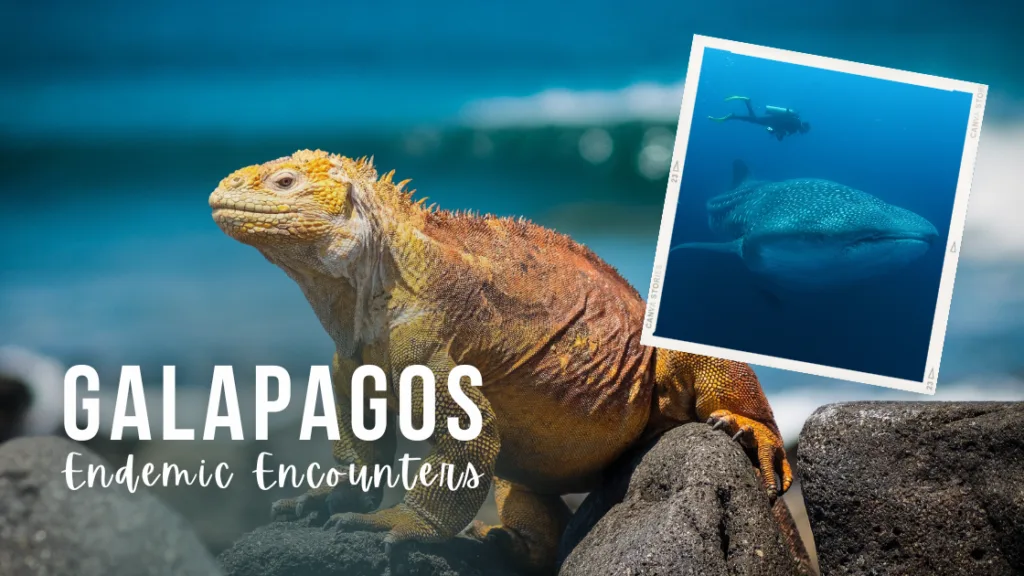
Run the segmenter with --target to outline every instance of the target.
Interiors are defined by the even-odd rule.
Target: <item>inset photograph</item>
[[[987,91],[984,85],[696,35],[690,57],[642,339],[643,344],[928,394],[934,394]]]

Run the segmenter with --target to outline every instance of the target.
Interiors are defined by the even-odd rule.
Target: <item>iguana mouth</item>
[[[264,221],[270,221],[279,220],[282,218],[295,216],[297,212],[262,212],[254,210],[227,208],[214,208],[212,214],[216,218],[224,218],[235,217],[247,220],[257,216]]]
[[[285,206],[276,206],[260,204],[255,204],[250,202],[223,200],[211,202],[210,205],[214,212],[232,212],[254,214],[287,215],[296,213]]]

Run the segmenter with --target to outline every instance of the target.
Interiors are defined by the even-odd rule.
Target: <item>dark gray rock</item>
[[[75,460],[75,469],[82,469],[91,464],[106,464],[103,460],[80,445],[56,437],[17,438],[0,446],[0,574],[6,576],[39,575],[62,576],[157,576],[208,576],[220,573],[215,561],[181,518],[141,488],[132,495],[121,485],[70,490],[62,473],[69,453],[73,451],[83,454]],[[111,474],[116,470],[108,465]]]
[[[746,454],[729,436],[704,424],[690,424],[668,431],[651,448],[640,448],[611,469],[602,488],[591,493],[578,509],[563,537],[560,548],[560,576],[581,575],[707,575],[730,574],[787,575],[806,573],[807,567],[796,558],[796,549],[780,526],[773,508]]]
[[[823,406],[808,419],[800,437],[798,461],[808,510],[823,574],[917,575],[1004,575],[1024,573],[1024,403],[860,402]]]
[[[22,433],[24,419],[31,406],[32,400],[29,387],[22,380],[0,372],[0,444]]]
[[[151,491],[194,525],[197,536],[214,555],[230,547],[236,539],[269,521],[271,504],[275,500],[304,493],[304,489],[290,486],[261,490],[254,474],[249,473],[254,469],[261,451],[272,453],[264,462],[267,469],[276,470],[279,464],[293,464],[303,472],[310,462],[330,462],[329,442],[304,442],[299,439],[299,427],[297,422],[294,427],[271,429],[268,441],[234,441],[226,439],[183,441],[153,441],[143,443],[136,455],[138,463],[152,462],[159,466],[169,461],[189,470],[196,470],[201,463],[226,463],[236,474],[234,481],[225,489],[213,489],[196,484],[192,486],[174,485],[167,487],[156,486]]]
[[[384,554],[383,533],[326,531],[305,521],[271,523],[246,535],[218,557],[226,576],[469,576],[514,576],[518,574],[506,566],[507,562],[495,549],[469,538],[459,537],[441,544],[406,543],[395,547],[389,557]]]
[[[0,443],[19,436],[56,435],[63,421],[63,385],[64,367],[54,359],[20,347],[0,345]]]

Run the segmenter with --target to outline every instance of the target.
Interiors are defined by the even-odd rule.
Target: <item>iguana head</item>
[[[301,150],[292,155],[268,162],[239,169],[222,180],[209,199],[215,222],[229,236],[259,249],[270,258],[292,267],[308,266],[337,275],[372,241],[379,223],[382,184],[386,181],[388,196],[401,196],[400,187],[390,184],[390,174],[379,180],[370,160],[356,160],[320,151]]]

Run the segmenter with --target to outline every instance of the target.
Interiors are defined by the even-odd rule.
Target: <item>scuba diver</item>
[[[773,106],[765,106],[766,116],[757,116],[754,111],[749,98],[741,96],[726,97],[724,101],[743,100],[746,106],[748,114],[744,115],[729,114],[719,118],[708,116],[711,120],[721,122],[732,120],[738,120],[764,126],[771,135],[775,136],[777,140],[782,141],[787,135],[800,133],[805,134],[810,130],[810,123],[801,120],[798,113],[792,109]]]

